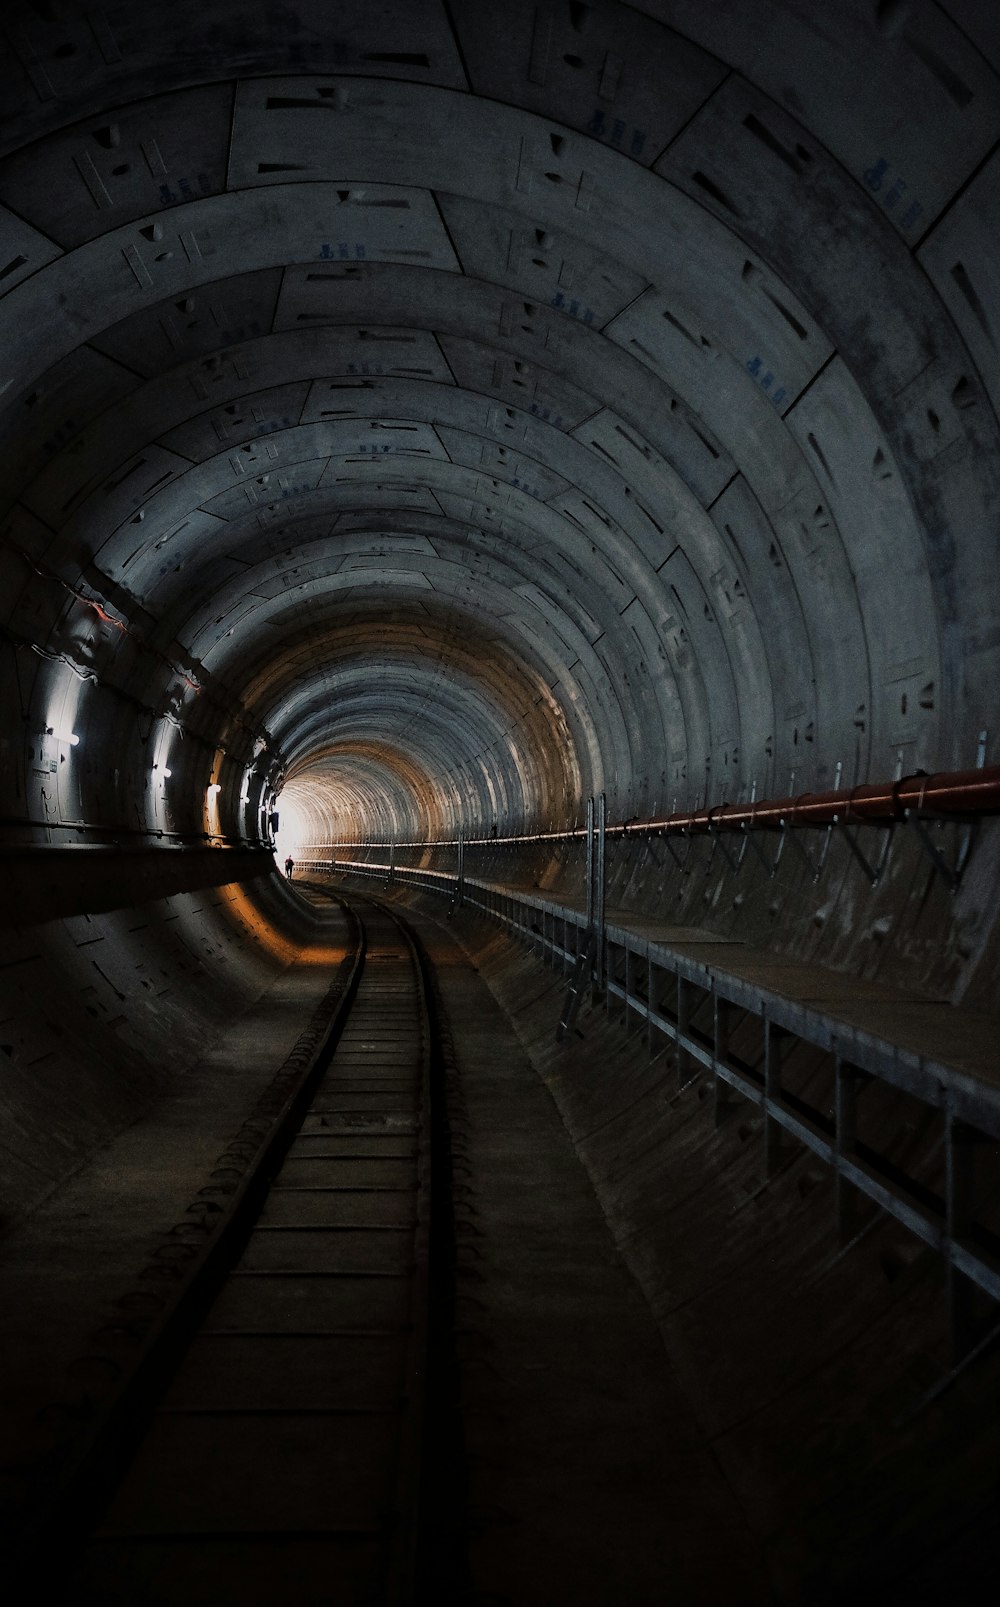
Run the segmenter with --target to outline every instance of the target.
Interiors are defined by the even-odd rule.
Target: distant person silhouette
[[[289,855],[285,862],[285,872],[287,879],[291,880],[295,863],[292,857]]]

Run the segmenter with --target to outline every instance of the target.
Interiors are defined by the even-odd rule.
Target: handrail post
[[[588,932],[593,929],[594,919],[594,864],[595,858],[594,825],[595,806],[593,796],[587,800],[586,819],[586,925]]]
[[[606,963],[605,892],[606,890],[606,798],[603,792],[596,799],[596,849],[594,875],[594,923],[596,930],[596,985],[599,992],[604,986]]]

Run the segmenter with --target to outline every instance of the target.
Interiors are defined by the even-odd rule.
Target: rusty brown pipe
[[[832,824],[887,823],[903,820],[909,811],[930,815],[976,815],[1000,812],[1000,765],[959,772],[913,775],[891,782],[862,784],[851,789],[804,794],[743,804],[721,804],[694,811],[608,826],[607,836],[702,832]],[[503,844],[567,841],[586,836],[583,827],[569,830],[532,833],[517,837],[467,839],[466,846],[495,846]],[[396,845],[411,848],[453,847],[456,839]],[[374,843],[343,845],[367,849],[387,845]]]
[[[1000,812],[1000,766],[954,773],[918,774],[892,782],[862,784],[851,789],[799,795],[744,804],[724,804],[696,811],[672,815],[630,826],[629,830],[680,832],[744,829],[840,823],[889,822],[902,820],[909,811],[938,815]]]

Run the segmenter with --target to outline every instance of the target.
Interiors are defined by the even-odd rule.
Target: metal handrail
[[[765,1138],[765,1175],[769,1180],[782,1165],[782,1134],[834,1169],[837,1224],[844,1242],[850,1240],[854,1197],[865,1198],[943,1257],[954,1357],[974,1354],[978,1327],[970,1303],[972,1286],[1000,1303],[1000,1251],[995,1234],[973,1220],[971,1152],[980,1137],[1000,1141],[1000,1085],[963,1064],[941,1061],[863,1027],[855,1028],[847,1018],[748,978],[625,927],[609,925],[603,937],[604,997],[622,1004],[626,1019],[638,1019],[651,1037],[676,1049],[678,1092],[705,1071],[711,1076],[718,1121],[733,1098],[745,1100],[761,1114]],[[572,978],[562,1018],[569,1021],[598,968],[597,942],[583,909],[467,877],[465,904],[494,920]],[[879,1080],[941,1113],[946,1160],[940,1197],[860,1143],[851,1112],[860,1092],[859,1075]],[[835,1118],[794,1098],[783,1088],[777,1039],[785,1032],[831,1056],[836,1083]],[[727,1013],[734,1008],[762,1019],[765,1041],[764,1073],[736,1058],[729,1049]],[[445,895],[456,879],[452,873],[396,866],[396,875],[410,885]],[[340,860],[336,869],[367,878],[386,872],[386,865]],[[652,982],[653,973],[674,980],[676,1011],[659,1001],[662,990]],[[711,1009],[711,1030],[692,1025],[693,995]],[[636,985],[635,967],[645,968],[645,988]],[[624,982],[616,974],[616,957],[624,961]]]

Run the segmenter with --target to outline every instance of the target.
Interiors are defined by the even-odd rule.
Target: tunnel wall
[[[846,1],[832,9],[776,1],[242,6],[181,0],[168,8],[15,5],[1,63],[0,334],[6,359],[0,419],[0,832],[7,853],[165,843],[188,855],[191,878],[213,846],[241,852],[267,836],[283,788],[312,788],[308,815],[333,841],[564,827],[603,789],[612,818],[998,760],[1000,56],[994,17],[972,0]],[[962,889],[953,899],[911,832],[901,831],[876,890],[835,841],[819,881],[790,849],[772,880],[753,857],[680,876],[655,841],[615,845],[609,859],[609,901],[993,1008],[999,971],[993,828],[984,830]],[[157,1030],[136,986],[135,881],[109,870],[90,916],[114,960],[117,988],[87,973],[67,921],[8,934],[11,1019],[30,1037],[85,974],[115,1026],[106,1097],[150,1072]],[[550,851],[470,854],[469,869],[579,896],[579,858]],[[72,1005],[89,1092],[77,1109],[81,1144],[98,1141],[103,1065],[86,1006]],[[216,1019],[193,964],[169,947],[170,985],[190,990],[191,1022]],[[175,893],[168,903],[242,957],[242,941]],[[25,1063],[75,1076],[66,1037]],[[11,1085],[11,1126],[42,1097],[33,1080]],[[186,1045],[182,992],[162,1019]],[[260,979],[251,913],[246,981]],[[39,1189],[64,1161],[41,1160]]]
[[[310,932],[310,916],[273,875],[269,884],[212,886],[101,913],[73,915],[0,929],[0,1232],[47,1195],[108,1138],[176,1093],[213,1040],[272,983]]]
[[[433,592],[468,610],[462,630],[524,658],[561,710],[569,791],[548,768],[546,742],[466,701],[454,676],[439,681],[453,756],[426,710],[427,661],[410,688],[384,687],[395,743],[406,746],[419,703],[438,822],[552,824],[601,787],[616,814],[832,783],[904,769],[959,767],[995,714],[997,449],[994,279],[982,226],[995,190],[1000,107],[989,32],[965,6],[847,4],[828,19],[761,1],[700,9],[670,0],[658,5],[512,6],[503,30],[485,5],[339,9],[335,39],[300,5],[294,34],[219,2],[138,20],[116,12],[102,50],[82,9],[68,3],[48,31],[27,8],[6,67],[12,144],[0,180],[11,251],[1,308],[9,357],[6,686],[26,728],[9,736],[10,817],[55,826],[253,837],[286,765],[325,737],[294,687],[301,666],[266,680],[305,618],[313,629],[375,597],[419,626]],[[370,725],[370,703],[322,670],[324,697]],[[79,724],[82,746],[68,753],[58,731]]]

